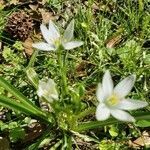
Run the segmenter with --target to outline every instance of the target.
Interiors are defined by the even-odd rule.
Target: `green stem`
[[[144,8],[144,4],[143,0],[138,0],[139,6],[139,12],[142,12]]]
[[[68,140],[67,145],[67,150],[71,150],[72,148],[72,137],[73,136],[69,135],[68,136],[67,142]]]
[[[126,122],[119,121],[113,118],[110,118],[112,119],[108,119],[107,121],[96,121],[86,122],[78,125],[78,126],[73,130],[77,132],[81,132],[83,131],[92,129],[97,128],[104,127],[104,126],[118,123],[119,124],[125,123]],[[150,113],[148,112],[141,112],[137,113],[133,115],[136,120],[136,121],[150,119]]]
[[[63,97],[66,95],[67,95],[67,84],[66,71],[66,67],[64,59],[63,61],[62,52],[63,48],[60,46],[57,51],[58,63],[60,71],[59,73],[60,73],[61,78],[61,82],[62,86],[61,84],[61,89]]]
[[[29,68],[34,66],[34,63],[37,55],[39,51],[37,50],[35,50],[32,55],[29,62],[27,68],[26,66],[26,70]]]

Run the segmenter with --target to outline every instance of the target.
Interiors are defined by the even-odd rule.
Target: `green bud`
[[[37,74],[33,68],[28,68],[26,71],[27,76],[29,80],[36,89],[38,88],[39,79]]]

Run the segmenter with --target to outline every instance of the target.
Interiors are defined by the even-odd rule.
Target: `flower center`
[[[54,45],[58,48],[60,46],[61,42],[60,38],[58,38],[54,41]]]
[[[107,100],[106,103],[108,104],[106,105],[113,106],[119,103],[119,98],[116,96],[118,95],[112,94]]]

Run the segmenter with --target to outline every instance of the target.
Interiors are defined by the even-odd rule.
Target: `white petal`
[[[48,84],[42,80],[39,80],[39,83],[37,93],[38,96],[41,97],[43,96],[45,92],[44,93],[45,86]]]
[[[42,97],[42,96],[44,93],[41,87],[39,87],[37,91],[37,95],[40,97]]]
[[[116,106],[118,109],[129,110],[133,110],[145,107],[149,104],[148,103],[143,101],[137,100],[128,99],[124,99],[122,100],[121,100],[119,104]]]
[[[47,79],[49,80],[40,80],[39,83],[38,87],[37,94],[39,97],[44,97],[48,102],[52,102],[54,100],[58,100],[58,94],[56,89],[56,85],[54,81],[51,79]]]
[[[64,33],[64,35],[63,40],[67,42],[68,42],[73,38],[74,28],[74,20],[72,20],[67,27]]]
[[[52,44],[52,41],[50,35],[52,34],[50,32],[45,25],[41,24],[40,28],[44,39],[45,39],[47,43]]]
[[[42,42],[38,42],[40,43],[36,43],[32,44],[33,47],[40,50],[47,51],[55,50],[54,46],[53,45]]]
[[[106,100],[107,98],[107,97],[111,96],[113,91],[113,83],[109,70],[107,70],[104,75],[102,81],[102,83],[103,95],[104,93],[103,98],[104,96]]]
[[[83,42],[79,41],[73,41],[71,42],[63,43],[64,48],[67,50],[73,49],[82,45],[83,45]]]
[[[60,38],[60,34],[58,29],[56,25],[50,20],[49,23],[49,28],[50,34],[49,35],[51,40],[53,41],[59,38]]]
[[[106,106],[106,105],[102,103],[103,104],[99,104],[97,107],[96,112],[96,119],[100,121],[102,121],[108,119],[110,115],[110,111]]]
[[[115,93],[121,98],[126,97],[124,96],[128,95],[129,91],[130,92],[134,85],[136,77],[135,75],[130,75],[132,76],[129,76],[121,81],[121,82],[118,83],[114,89],[114,93]]]
[[[99,83],[96,91],[96,95],[99,102],[103,102],[105,100],[106,96],[104,94],[101,83]]]
[[[56,83],[53,81],[55,80],[49,79],[48,80],[46,89],[48,90],[49,88],[49,92],[47,93],[49,93],[49,97],[50,97],[56,100],[57,98],[58,100],[58,94],[56,88]]]
[[[132,122],[136,121],[135,120],[134,117],[133,117],[128,113],[124,111],[115,109],[111,109],[110,112],[111,110],[111,115],[117,119],[121,121]]]

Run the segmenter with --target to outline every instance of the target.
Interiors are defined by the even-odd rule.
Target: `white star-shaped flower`
[[[102,80],[102,84],[99,84],[96,93],[98,101],[100,102],[96,110],[96,119],[100,121],[102,121],[108,119],[110,116],[111,115],[115,118],[121,121],[134,122],[135,120],[133,116],[126,112],[126,110],[135,110],[141,108],[142,108],[148,105],[148,103],[143,101],[130,99],[128,97],[127,99],[125,98],[131,90],[134,84],[135,80],[135,75],[131,75],[127,77],[124,79],[114,87],[112,79],[109,71],[107,70],[104,75]]]
[[[51,21],[49,21],[49,30],[43,23],[40,27],[43,37],[44,38],[46,42],[41,42],[32,44],[33,47],[39,49],[39,50],[48,51],[55,50],[53,51],[57,50],[57,48],[61,45],[65,48],[63,49],[69,50],[80,46],[83,45],[83,42],[79,41],[72,41],[73,37],[74,29],[74,21],[73,19],[67,27],[65,31],[63,36],[61,36],[59,31],[56,25]]]
[[[38,87],[37,94],[40,98],[44,98],[49,102],[53,102],[53,100],[58,100],[58,94],[56,89],[56,85],[54,81],[51,79],[46,80],[48,81],[42,80],[40,80],[39,83]]]

